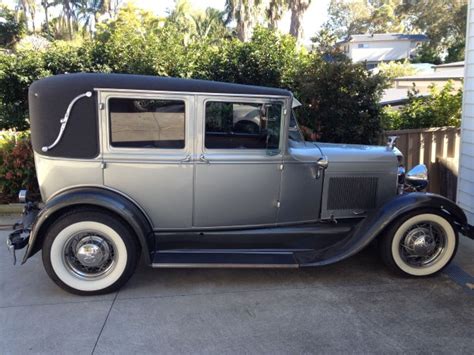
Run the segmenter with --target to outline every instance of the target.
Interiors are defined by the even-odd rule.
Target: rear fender
[[[57,195],[47,202],[38,215],[32,227],[26,251],[22,263],[25,263],[27,259],[41,249],[44,235],[48,226],[57,218],[65,212],[74,207],[83,206],[91,206],[100,208],[116,214],[128,224],[137,236],[145,255],[147,262],[150,263],[151,258],[149,253],[154,251],[154,241],[153,230],[150,222],[147,217],[136,204],[124,196],[111,190],[95,187],[81,187],[65,191]]]

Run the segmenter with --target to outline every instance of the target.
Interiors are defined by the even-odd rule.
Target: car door
[[[299,128],[296,119],[292,113],[290,121],[288,133],[288,147],[283,159],[283,165],[280,200],[281,204],[278,217],[278,223],[282,224],[295,223],[304,223],[313,222],[320,219],[322,193],[325,167],[327,166],[327,160],[315,142],[305,142]]]
[[[100,92],[100,99],[104,109],[101,111],[104,170],[103,174],[104,185],[126,195],[137,203],[149,217],[156,229],[186,229],[192,227],[193,175],[193,131],[194,95],[153,93],[147,92],[126,92],[122,91]]]
[[[281,134],[285,113],[285,98],[277,99],[268,99],[252,97],[220,96],[199,96],[197,100],[198,126],[199,133],[196,145],[197,159],[195,163],[194,216],[193,223],[195,227],[215,227],[224,228],[269,225],[276,223],[279,205],[282,153],[282,143]]]

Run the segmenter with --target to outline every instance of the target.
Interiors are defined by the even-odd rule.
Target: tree
[[[191,15],[195,28],[195,34],[198,39],[202,39],[212,37],[223,37],[227,35],[227,30],[223,18],[225,13],[216,9],[208,7],[204,13],[199,13]]]
[[[378,67],[379,73],[382,73],[385,77],[391,81],[395,78],[403,76],[408,76],[416,74],[418,70],[406,60],[402,62],[394,62],[394,61],[386,63],[380,63]]]
[[[45,22],[44,26],[45,28],[45,32],[48,34],[50,34],[49,29],[50,31],[49,16],[49,8],[55,5],[57,0],[50,1],[46,0],[41,0],[41,5],[43,8],[44,13],[45,17]]]
[[[404,18],[402,14],[398,12],[399,7],[402,3],[402,0],[331,0],[328,10],[328,20],[325,26],[332,31],[340,38],[356,34],[371,33],[402,32],[404,28],[403,23]]]
[[[311,0],[290,0],[291,17],[290,30],[290,34],[298,41],[302,40],[303,35],[302,20],[305,12],[308,8],[310,6]]]
[[[448,82],[445,86],[440,89],[435,86],[430,87],[430,92],[428,96],[420,96],[415,87],[408,91],[408,95],[409,99],[407,104],[398,110],[393,109],[390,107],[385,108],[382,115],[385,129],[393,130],[396,129],[411,129],[450,126],[459,127],[461,122],[462,108],[462,89],[455,91],[452,82]]]
[[[465,40],[467,13],[467,5],[465,1],[442,0],[426,0],[424,1],[414,1],[406,2],[400,6],[400,12],[405,12],[407,28],[410,32],[420,32],[426,34],[429,39],[429,43],[425,44],[419,54],[418,61],[431,60],[431,62],[440,62],[448,53],[448,60],[462,60],[463,52],[460,48],[462,47]],[[449,51],[452,53],[449,57]]]
[[[22,36],[25,32],[25,22],[21,17],[18,21],[14,12],[9,9],[4,5],[0,5],[0,46],[7,48],[11,48],[20,40]]]
[[[295,39],[288,35],[281,35],[263,27],[257,27],[254,32],[251,41],[245,42],[235,39],[226,41],[209,53],[204,61],[199,62],[199,77],[205,79],[246,84],[291,88],[298,65],[305,60],[303,52],[297,47]]]
[[[227,24],[234,20],[236,21],[236,34],[239,39],[244,42],[249,41],[252,35],[254,29],[258,22],[259,17],[262,13],[262,8],[263,0],[226,0],[226,9],[227,17],[226,22]]]
[[[383,76],[370,74],[362,63],[354,64],[348,59],[342,56],[330,61],[324,60],[319,53],[313,53],[311,58],[306,64],[299,67],[295,80],[295,95],[304,106],[298,108],[302,124],[315,130],[320,140],[325,142],[346,143],[377,144],[381,133],[381,107],[379,103],[383,91],[387,84]]]
[[[266,11],[266,15],[268,20],[268,28],[275,30],[277,27],[278,21],[280,21],[283,16],[284,12],[288,9],[289,5],[289,0],[270,0],[267,7]]]

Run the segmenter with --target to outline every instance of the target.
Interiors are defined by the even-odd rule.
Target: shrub
[[[391,81],[397,77],[408,76],[416,74],[419,70],[406,60],[405,61],[399,62],[392,61],[387,63],[383,62],[378,66],[378,70]]]
[[[6,131],[1,134],[0,139],[0,176],[3,176],[0,180],[0,198],[1,202],[16,202],[18,192],[22,189],[26,189],[35,194],[39,194],[38,186],[34,164],[33,151],[31,145],[29,133],[17,133]]]
[[[453,82],[448,82],[444,87],[440,89],[435,86],[430,88],[429,96],[421,96],[414,86],[408,93],[409,99],[408,103],[399,110],[396,110],[390,107],[386,107],[383,112],[382,117],[384,129],[390,130],[424,128],[450,126],[460,127],[462,112],[462,90],[454,90]]]
[[[344,143],[377,144],[381,130],[381,107],[379,103],[383,90],[386,86],[386,79],[380,75],[374,75],[367,71],[363,64],[355,64],[341,56],[335,57],[331,60],[324,60],[316,53],[306,66],[302,66],[295,80],[295,86],[296,96],[303,105],[299,110],[299,117],[302,124],[315,130],[319,140],[326,142]]]

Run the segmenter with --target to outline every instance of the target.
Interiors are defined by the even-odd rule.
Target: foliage
[[[0,46],[7,48],[12,48],[15,43],[19,41],[21,37],[25,32],[25,22],[23,19],[17,20],[13,11],[9,10],[5,5],[0,5]]]
[[[41,54],[35,51],[28,51],[15,54],[0,53],[0,129],[15,128],[21,130],[27,129],[29,125],[27,121],[27,106],[28,86],[35,80],[51,74],[45,67],[45,63]]]
[[[379,33],[402,32],[404,28],[403,19],[397,11],[403,0],[331,0],[328,10],[328,20],[325,27],[333,32],[336,36],[340,38],[356,34],[371,33]]]
[[[235,39],[223,43],[221,47],[214,48],[208,53],[207,60],[201,61],[199,72],[194,76],[206,79],[248,84],[292,88],[293,79],[297,69],[305,59],[305,52],[297,47],[295,39],[288,35],[280,35],[270,30],[257,27],[250,42],[242,42]]]
[[[408,76],[416,74],[418,70],[414,67],[406,60],[401,62],[396,62],[394,61],[386,63],[382,63],[377,67],[380,73],[382,73],[385,77],[391,81],[397,77]]]
[[[439,62],[444,57],[446,53],[451,52],[460,46],[465,40],[467,16],[467,5],[461,1],[445,0],[427,0],[423,1],[414,1],[404,2],[399,11],[404,13],[407,19],[408,29],[411,32],[418,32],[425,33],[429,39],[429,43],[425,45],[420,52],[418,60],[420,62],[428,60],[433,63]],[[462,60],[461,55],[464,53],[458,51],[458,56],[447,56],[446,61],[451,61]]]
[[[30,141],[29,133],[25,133],[3,132],[0,136],[0,176],[3,176],[0,180],[0,202],[11,202],[16,201],[17,194],[20,189],[27,189],[33,193],[39,193],[34,164],[33,153]]]
[[[460,127],[462,104],[462,89],[455,91],[452,82],[448,82],[443,88],[439,89],[434,86],[430,87],[430,96],[420,96],[415,87],[408,92],[409,98],[409,102],[398,111],[390,107],[385,108],[382,116],[384,128],[390,130],[399,129],[422,128],[450,126]]]
[[[381,131],[381,124],[380,120],[381,108],[378,102],[387,83],[382,76],[372,74],[366,70],[363,64],[353,64],[347,59],[341,57],[333,61],[325,61],[316,53],[305,66],[301,67],[297,75],[295,88],[298,98],[303,105],[299,110],[300,117],[303,125],[311,127],[316,130],[319,139],[326,142],[376,144]]]
[[[422,33],[427,35],[429,42],[424,44],[418,54],[416,61],[421,62],[439,63],[443,60],[449,62],[463,60],[467,15],[467,5],[464,1],[441,0],[406,1],[399,0],[331,0],[328,10],[328,21],[324,26],[340,38],[355,34],[400,32],[409,33]]]

